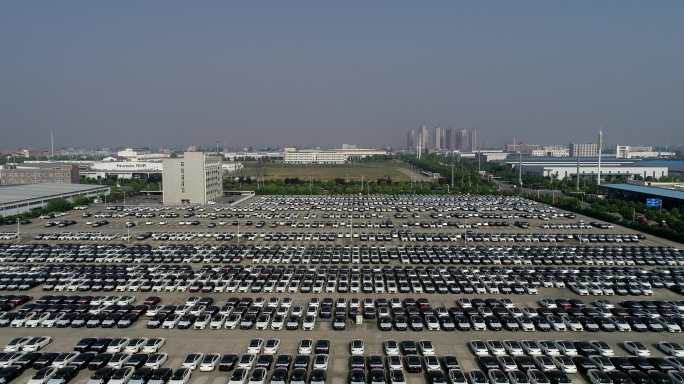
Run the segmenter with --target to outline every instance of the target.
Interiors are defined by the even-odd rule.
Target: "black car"
[[[418,373],[422,372],[422,362],[419,356],[417,355],[407,355],[405,356],[404,357],[404,364],[407,371],[407,372],[412,373]]]
[[[115,372],[117,370],[111,367],[102,367],[104,368],[97,369],[90,378],[90,381],[95,382],[102,384],[107,383]]]
[[[40,357],[33,363],[32,367],[35,369],[41,369],[47,367],[49,367],[59,354],[60,353],[49,352],[45,352],[47,353],[42,353]]]
[[[91,361],[93,360],[96,355],[95,353],[91,352],[84,352],[86,353],[81,353],[73,360],[67,365],[74,367],[79,370],[86,368]]]
[[[113,355],[109,353],[101,353],[97,355],[88,363],[88,369],[92,370],[96,370],[105,367],[109,362],[111,359]]]
[[[607,372],[607,374],[610,378],[612,380],[613,384],[633,384],[633,380],[632,379],[629,375],[622,371],[618,370],[614,370],[614,371]]]
[[[73,379],[78,373],[77,369],[73,367],[64,367],[66,368],[61,368],[57,370],[55,374],[51,380],[57,379],[61,379],[63,383],[67,383]]]
[[[20,368],[16,367],[8,367],[0,369],[0,383],[5,384],[3,383],[8,383],[12,381],[19,376],[22,372]]]
[[[297,368],[293,370],[293,371],[290,378],[290,382],[307,382],[307,370],[304,368]]]
[[[131,356],[123,365],[124,367],[129,366],[134,368],[137,369],[141,368],[147,361],[149,357],[149,355],[147,354],[141,353],[137,353],[132,355]]]
[[[233,369],[236,363],[238,358],[237,355],[233,354],[224,354],[221,358],[219,362],[219,366],[218,367],[219,371],[229,371]]]
[[[78,342],[74,348],[74,351],[83,352],[89,351],[93,344],[95,344],[98,340],[97,338],[83,338]]]
[[[287,382],[288,376],[288,369],[284,367],[279,367],[274,370],[272,375],[271,378],[271,382],[274,383],[283,383]]]
[[[160,381],[165,383],[168,382],[172,375],[173,371],[171,368],[159,368],[161,369],[154,370],[150,378],[150,380]]]
[[[348,378],[348,383],[351,384],[365,384],[366,382],[366,378],[365,371],[362,369],[353,369],[349,371]]]

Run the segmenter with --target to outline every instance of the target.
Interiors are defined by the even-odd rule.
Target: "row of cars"
[[[73,297],[61,296],[44,296],[31,303],[25,304],[14,311],[8,311],[0,314],[0,327],[24,328],[67,328],[79,328],[83,327],[92,328],[111,328],[115,327],[122,328],[130,327],[152,305],[159,303],[159,298],[153,297],[146,299],[144,304],[134,305],[135,298],[131,296],[77,296]]]
[[[0,356],[0,382],[8,383],[29,369],[36,369],[27,383],[32,384],[64,384],[74,379],[81,370],[88,369],[96,371],[87,382],[91,384],[127,384],[134,380],[139,384],[149,383],[154,373],[165,368],[161,367],[168,359],[167,354],[159,352],[166,340],[162,338],[137,338],[133,339],[123,338],[116,339],[104,338],[85,338],[78,342],[73,351],[55,352],[40,352],[39,350],[52,340],[46,336],[27,336],[16,338],[6,345]],[[174,374],[165,370],[158,379],[157,384],[173,383],[178,384],[187,384],[190,375],[182,375],[182,380],[176,378],[174,383]],[[39,349],[35,347],[35,339],[41,343]],[[143,375],[137,374],[140,369],[144,369]]]
[[[543,233],[485,232],[445,233],[415,232],[408,230],[393,230],[385,233],[381,232],[367,232],[346,230],[334,232],[294,232],[290,231],[264,232],[241,231],[235,232],[176,232],[172,231],[158,232],[144,232],[132,237],[136,240],[169,241],[187,241],[206,240],[231,241],[239,238],[244,241],[291,242],[297,241],[330,242],[348,240],[367,242],[429,242],[450,243],[459,242],[532,243],[558,243],[574,241],[582,243],[637,243],[645,236],[638,234],[563,234]],[[33,240],[88,241],[115,240],[121,238],[113,235],[105,235],[95,232],[62,232],[58,233],[38,233],[33,236]]]
[[[470,349],[476,357],[478,365],[492,384],[503,383],[519,383],[517,372],[537,371],[543,372],[548,376],[549,372],[559,372],[566,374],[583,373],[592,384],[605,384],[621,383],[625,384],[644,383],[681,383],[684,378],[684,350],[679,344],[666,341],[656,343],[657,348],[668,357],[651,357],[650,349],[640,342],[626,341],[622,343],[623,349],[633,356],[617,356],[615,351],[604,341],[581,341],[575,342],[564,340],[555,341],[515,340],[500,341],[496,340],[485,341],[474,340],[468,343]],[[536,381],[530,377],[527,383]]]
[[[259,258],[261,263],[352,264],[388,264],[393,263],[422,264],[504,264],[551,265],[555,264],[572,265],[646,265],[653,266],[684,265],[684,256],[680,250],[671,247],[653,246],[606,246],[602,247],[557,245],[539,246],[468,246],[420,245],[402,246],[332,245],[232,244],[166,244],[162,245],[113,243],[109,244],[47,243],[0,243],[0,262],[61,263],[95,262],[108,263],[238,263]]]
[[[11,266],[0,267],[0,290],[26,290],[40,285],[46,291],[172,292],[307,293],[348,293],[405,294],[409,293],[476,294],[537,294],[541,288],[569,288],[579,295],[652,295],[655,289],[667,288],[681,293],[684,271],[677,268],[665,268],[650,270],[631,267],[587,267],[579,268],[557,267],[486,267],[388,266],[383,267],[355,266],[348,267],[326,266],[257,265],[253,266],[204,266],[196,270],[189,266],[157,266],[137,265],[128,267],[103,265],[75,265]]]

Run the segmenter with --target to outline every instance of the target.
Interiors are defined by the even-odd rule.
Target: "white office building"
[[[356,148],[330,149],[304,149],[300,150],[295,148],[284,148],[284,164],[343,164],[354,159],[360,159],[372,156],[386,155],[389,153],[384,150]]]
[[[168,158],[163,161],[162,183],[163,187],[163,204],[207,204],[216,201],[223,196],[222,161],[222,155],[199,152],[185,152],[182,158]]]
[[[666,152],[656,151],[650,146],[639,146],[617,145],[616,148],[616,158],[632,159],[641,158],[664,158],[676,156],[674,152]]]

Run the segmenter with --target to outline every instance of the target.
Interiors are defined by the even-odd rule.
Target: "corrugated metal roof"
[[[639,193],[656,196],[680,200],[684,200],[684,191],[673,190],[664,188],[645,186],[636,185],[630,184],[605,184],[607,185],[602,185],[602,187],[626,191]]]
[[[43,198],[47,198],[64,194],[70,194],[87,191],[94,190],[105,187],[105,186],[86,184],[73,184],[51,183],[40,183],[40,184],[0,186],[0,204],[5,204]]]

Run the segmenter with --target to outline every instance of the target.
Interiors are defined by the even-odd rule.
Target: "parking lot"
[[[682,369],[655,345],[663,340],[684,343],[684,258],[678,244],[515,197],[481,196],[357,196],[335,197],[295,196],[258,196],[236,205],[172,208],[159,206],[91,207],[59,217],[39,219],[21,227],[20,240],[6,227],[0,237],[0,295],[5,305],[0,320],[0,346],[20,336],[52,336],[52,342],[39,352],[68,352],[83,338],[164,338],[160,352],[169,355],[163,367],[179,369],[190,352],[248,355],[248,344],[255,338],[280,340],[277,354],[289,355],[301,367],[300,340],[329,340],[328,363],[315,365],[314,353],[302,372],[293,364],[286,372],[295,383],[303,372],[305,383],[323,381],[329,383],[355,382],[361,373],[367,382],[401,382],[395,371],[402,371],[406,382],[459,382],[458,370],[469,383],[478,383],[478,370],[493,384],[505,384],[496,372],[521,371],[537,384],[563,382],[564,365],[550,368],[537,359],[534,366],[489,366],[468,346],[470,341],[538,340],[605,341],[617,356],[635,356],[622,345],[626,340],[642,342],[652,353],[652,370],[648,365],[608,367],[575,358],[579,372],[566,371],[570,382],[600,381],[600,372],[624,371],[638,383],[636,369],[658,379],[658,370],[670,375],[673,383]],[[401,366],[392,365],[383,346],[385,341],[432,341],[436,357],[455,356],[460,369],[442,361],[435,366],[424,350],[402,350]],[[229,371],[191,372],[190,383],[226,383],[238,367]],[[247,367],[245,381],[269,383],[277,368],[266,359],[263,382],[256,374],[260,361]],[[350,341],[363,340],[363,365],[351,358]],[[28,364],[20,368],[16,382],[27,382],[37,371]],[[86,383],[94,370],[79,369],[73,382]],[[505,382],[526,384],[511,373],[504,373]],[[419,355],[420,373],[409,361]],[[612,383],[625,378],[611,372]],[[586,350],[585,358],[601,351]]]

